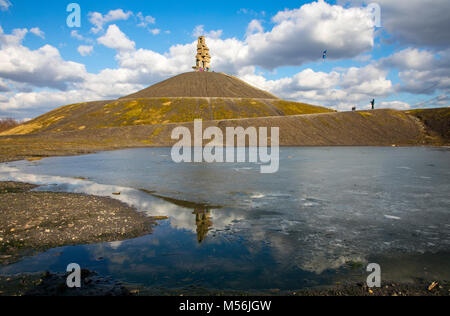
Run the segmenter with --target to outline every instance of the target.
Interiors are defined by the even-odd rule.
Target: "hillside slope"
[[[144,99],[121,99],[113,101],[104,101],[84,103],[65,106],[57,109],[10,130],[0,133],[0,136],[11,135],[23,135],[44,132],[76,131],[125,126],[150,125],[191,122],[196,119],[215,120],[264,117],[322,113],[333,112],[330,109],[277,99],[248,99],[226,98],[146,98]]]
[[[403,112],[391,110],[376,110],[376,111],[333,113],[293,116],[229,120],[207,121],[203,124],[204,128],[211,126],[217,126],[223,130],[227,127],[250,127],[280,127],[280,145],[285,146],[358,146],[425,145],[426,134],[419,120]],[[125,126],[99,129],[94,131],[85,129],[77,131],[57,132],[17,136],[6,136],[0,137],[0,161],[7,161],[35,157],[82,154],[102,150],[113,150],[125,148],[148,147],[162,147],[171,146],[176,142],[171,137],[171,131],[180,124],[166,124],[160,125]],[[193,123],[184,123],[180,125],[193,129]]]
[[[434,144],[438,145],[445,144],[450,144],[450,108],[446,108],[428,109],[422,109],[407,111],[407,113],[416,117],[422,121],[425,126],[426,130],[428,134],[428,142]]]
[[[222,73],[206,72],[190,72],[176,76],[133,94],[123,97],[131,99],[141,98],[184,97],[209,97],[232,98],[249,98],[272,99],[278,98],[269,93],[256,88],[237,78]]]

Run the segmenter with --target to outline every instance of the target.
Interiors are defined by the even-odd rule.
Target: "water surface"
[[[346,278],[365,279],[364,271],[350,269],[371,262],[381,263],[385,278],[404,280],[419,278],[449,279],[450,227],[450,150],[426,148],[281,148],[280,171],[273,175],[260,174],[260,164],[176,164],[171,161],[169,148],[124,150],[84,156],[50,158],[35,162],[17,162],[0,165],[0,180],[15,180],[44,185],[37,190],[86,193],[116,198],[150,215],[170,217],[161,223],[151,235],[127,241],[55,249],[0,269],[1,274],[46,271],[62,272],[69,263],[75,262],[87,268],[126,282],[138,283],[148,286],[169,288],[196,285],[209,288],[232,289],[297,289],[319,285],[327,285]],[[121,196],[113,196],[112,192],[121,192]]]

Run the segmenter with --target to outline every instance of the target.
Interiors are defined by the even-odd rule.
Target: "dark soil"
[[[131,95],[123,98],[135,98],[166,97],[214,97],[237,98],[249,98],[276,99],[276,97],[269,93],[256,88],[234,77],[222,73],[206,72],[189,72],[174,77]]]
[[[66,283],[68,274],[52,274],[47,272],[42,274],[24,275],[9,277],[4,277],[0,276],[0,295],[3,296],[131,296],[130,291],[119,282],[114,281],[109,278],[104,278],[93,272],[86,270],[82,270],[81,277],[81,288],[68,288]]]
[[[369,289],[365,284],[347,285],[339,286],[332,288],[316,289],[304,291],[300,291],[294,294],[294,296],[450,296],[450,284],[447,282],[440,282],[434,289],[429,290],[431,283],[422,281],[418,281],[410,284],[402,284],[390,282],[384,283],[381,288]]]
[[[365,284],[351,284],[294,291],[282,291],[275,289],[263,291],[210,290],[194,286],[180,289],[148,288],[122,283],[100,276],[94,272],[82,270],[82,286],[78,289],[69,289],[66,284],[68,274],[54,274],[48,273],[14,276],[8,277],[0,276],[0,296],[120,296],[184,296],[188,297],[229,296],[239,297],[254,296],[288,296],[292,297],[299,296],[415,296],[450,296],[450,285],[448,281],[438,282],[436,286],[430,290],[431,282],[419,281],[412,283],[404,283],[384,282],[381,288],[369,289]]]
[[[446,281],[440,282],[431,290],[429,288],[432,282],[418,281],[412,283],[406,283],[384,282],[381,288],[370,289],[364,284],[349,284],[307,289],[295,291],[283,291],[276,289],[261,291],[244,291],[222,290],[212,290],[201,288],[194,286],[180,289],[148,288],[127,285],[131,292],[140,296],[240,296],[332,296],[450,296],[450,283]]]

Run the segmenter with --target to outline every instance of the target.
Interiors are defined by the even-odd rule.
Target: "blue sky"
[[[327,106],[343,111],[349,110],[354,106],[367,109],[370,99],[375,98],[380,107],[403,109],[419,107],[443,107],[449,105],[450,73],[449,23],[446,15],[450,8],[449,0],[379,0],[382,27],[376,27],[364,0],[311,1],[214,1],[203,7],[194,5],[192,1],[84,1],[77,1],[81,9],[81,28],[70,28],[66,23],[68,1],[54,0],[33,1],[19,0],[0,0],[0,117],[31,118],[62,105],[93,100],[113,99],[140,89],[177,74],[188,71],[194,64],[196,35],[206,35],[211,50],[213,70],[230,73],[283,98]],[[327,60],[322,60],[322,53],[326,48],[328,52]]]
[[[145,1],[141,0],[123,1],[82,1],[75,2],[80,5],[82,12],[82,25],[78,32],[89,37],[92,25],[89,21],[88,13],[93,12],[105,13],[119,8],[126,12],[141,12],[145,15],[154,17],[156,21],[154,28],[170,31],[170,35],[163,33],[159,37],[151,36],[146,28],[137,28],[135,17],[119,23],[121,30],[137,43],[137,47],[154,50],[163,53],[173,45],[192,41],[192,31],[198,25],[206,25],[210,30],[223,29],[223,37],[235,37],[243,39],[249,22],[256,17],[264,18],[263,14],[269,17],[286,8],[296,8],[308,1],[284,1],[282,6],[273,1],[246,1],[244,8],[241,1],[214,1],[204,8],[193,5],[191,1],[170,0],[166,1]],[[114,51],[106,48],[99,48],[96,54],[91,58],[84,58],[76,51],[79,43],[69,35],[73,29],[66,27],[66,8],[70,1],[53,0],[35,1],[19,1],[9,0],[14,3],[8,12],[2,12],[0,22],[5,32],[9,32],[15,28],[32,28],[38,25],[45,33],[46,41],[30,37],[23,42],[30,48],[38,48],[44,43],[50,43],[59,48],[62,56],[66,59],[84,63],[88,67],[88,71],[97,72],[106,67],[110,67],[114,59]]]

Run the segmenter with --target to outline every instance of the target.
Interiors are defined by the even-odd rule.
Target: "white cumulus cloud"
[[[403,44],[415,45],[422,47],[439,47],[441,48],[450,46],[450,34],[448,31],[450,28],[450,20],[447,13],[450,12],[450,1],[446,0],[369,0],[337,0],[338,4],[345,5],[350,5],[356,7],[361,7],[375,2],[381,6],[381,20],[383,28],[399,42]]]
[[[109,11],[106,15],[102,15],[101,13],[97,12],[90,12],[89,15],[89,22],[95,26],[91,29],[92,32],[96,34],[103,30],[103,27],[107,24],[115,21],[124,20],[128,20],[133,14],[131,11],[125,12],[121,9],[116,9],[118,10],[113,10]]]
[[[379,105],[380,108],[387,108],[399,110],[407,110],[411,109],[411,105],[405,102],[399,101],[387,101],[385,102],[381,102]]]
[[[204,26],[205,25],[197,25],[194,29],[192,33],[193,36],[196,37],[203,36],[211,38],[219,38],[222,36],[223,30],[219,30],[205,31]]]
[[[246,35],[248,36],[255,33],[260,33],[264,32],[264,28],[262,25],[260,20],[255,20],[257,19],[253,20],[252,20],[248,26],[247,29]]]
[[[97,39],[98,43],[110,48],[115,49],[119,51],[126,51],[135,49],[135,42],[130,40],[120,29],[117,25],[114,24],[109,26],[107,31],[105,35]]]
[[[154,35],[157,35],[161,33],[161,30],[159,29],[150,29],[149,32]]]
[[[81,54],[79,55],[86,56],[91,55],[94,49],[94,47],[93,46],[85,45],[80,45],[77,50]]]
[[[43,39],[45,39],[45,33],[37,27],[30,29],[30,33],[31,33]]]
[[[150,16],[144,16],[142,12],[138,12],[136,16],[139,21],[138,27],[146,27],[151,24],[155,24],[156,23],[156,19],[154,17]]]
[[[374,45],[374,23],[370,18],[368,11],[360,8],[352,8],[346,9],[340,6],[328,4],[322,0],[307,4],[298,9],[279,12],[272,20],[276,24],[270,32],[253,34],[245,39],[249,49],[248,56],[252,64],[272,69],[284,66],[300,65],[307,62],[316,61],[320,59],[324,50],[328,50],[328,59],[352,58],[371,50]]]
[[[50,45],[45,45],[38,49],[32,50],[22,45],[22,41],[27,33],[26,29],[13,30],[12,34],[4,34],[0,27],[0,77],[20,83],[24,83],[39,87],[49,87],[64,90],[67,88],[67,84],[73,82],[77,82],[83,79],[87,72],[84,65],[77,63],[63,60],[57,48]]]
[[[0,10],[5,11],[7,11],[8,10],[10,6],[12,6],[11,2],[8,0],[0,0]]]

